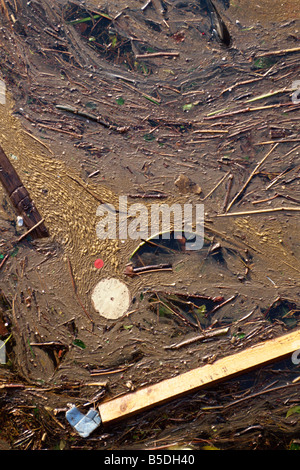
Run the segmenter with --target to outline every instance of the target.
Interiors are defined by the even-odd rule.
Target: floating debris
[[[92,294],[92,300],[95,310],[99,312],[100,315],[108,319],[116,319],[124,315],[128,309],[130,304],[130,294],[127,286],[116,278],[108,278],[100,281],[95,287]]]
[[[272,323],[280,321],[286,325],[288,329],[294,328],[298,323],[300,316],[300,308],[293,302],[289,300],[278,297],[270,306],[270,307],[263,312],[264,316]]]
[[[4,342],[0,340],[0,364],[6,364],[6,351],[5,342]]]
[[[0,104],[5,105],[6,103],[6,86],[4,81],[0,80]]]
[[[231,43],[231,37],[229,31],[217,10],[215,6],[212,2],[211,0],[206,0],[207,7],[210,17],[211,23],[213,30],[217,37],[224,45],[229,46]]]
[[[151,291],[149,299],[150,304],[154,309],[158,309],[159,316],[164,317],[175,317],[185,324],[198,328],[207,328],[211,323],[211,315],[224,305],[228,303],[236,297],[233,296],[226,300],[221,296],[211,297],[197,294],[191,295],[176,292],[176,293],[157,291]]]
[[[81,437],[85,438],[89,436],[101,423],[101,419],[98,412],[94,409],[90,409],[86,415],[82,414],[77,408],[76,406],[72,406],[72,408],[66,412],[66,417],[68,421],[71,425],[78,433]]]

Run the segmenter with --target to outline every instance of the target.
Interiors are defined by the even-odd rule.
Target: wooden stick
[[[41,222],[42,218],[39,213],[30,197],[30,196],[23,184],[17,173],[1,146],[0,147],[0,180],[18,214],[23,217],[25,226],[30,229],[33,237],[48,237],[49,234],[44,224]]]
[[[256,166],[248,178],[246,182],[241,189],[235,196],[229,204],[226,210],[226,212],[228,212],[234,203],[242,194],[250,182],[252,178],[259,168],[278,145],[278,143],[276,143],[264,157]]]
[[[100,414],[103,424],[122,419],[134,414],[169,401],[200,389],[206,386],[210,386],[219,382],[248,371],[256,367],[260,367],[268,363],[276,361],[289,356],[300,348],[300,331],[296,331],[277,338],[260,343],[237,353],[217,360],[212,364],[207,364],[203,366],[155,384],[147,386],[136,391],[110,400],[100,404],[99,409]]]

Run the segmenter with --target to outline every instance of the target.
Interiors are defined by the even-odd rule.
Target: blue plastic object
[[[77,431],[80,436],[85,438],[89,436],[101,423],[101,418],[98,412],[94,409],[90,409],[86,415],[82,414],[77,408],[76,406],[72,406],[66,413],[66,418],[73,428]]]

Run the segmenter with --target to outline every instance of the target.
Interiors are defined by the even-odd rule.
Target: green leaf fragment
[[[194,104],[192,103],[188,104],[183,105],[183,111],[187,111],[191,110],[194,106]]]
[[[83,341],[79,340],[80,339],[76,339],[73,341],[73,345],[77,346],[82,349],[85,349],[86,347],[86,346]]]
[[[272,58],[264,57],[260,57],[254,61],[254,68],[262,69],[270,67],[274,64],[274,59]]]
[[[70,24],[74,25],[82,23],[91,21],[103,17],[107,19],[112,20],[112,18],[108,15],[104,13],[100,13],[102,14],[98,14],[91,16],[90,16],[83,18],[79,18],[68,22],[68,24]]]
[[[194,309],[195,314],[200,318],[201,318],[206,314],[207,310],[205,305],[203,305],[199,307]]]
[[[300,406],[298,405],[296,406],[295,406],[291,408],[287,411],[286,417],[288,417],[293,414],[298,413],[300,413]]]

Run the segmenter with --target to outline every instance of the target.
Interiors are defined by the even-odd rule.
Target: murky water
[[[297,0],[252,0],[230,0],[229,12],[239,21],[245,25],[249,26],[254,22],[259,22],[266,26],[271,26],[272,24],[295,20],[300,18],[299,3]],[[273,32],[274,33],[276,32],[275,28]],[[272,29],[269,33],[272,34]]]
[[[50,231],[49,241],[21,244],[1,271],[2,285],[15,300],[12,322],[17,331],[17,345],[21,371],[32,379],[63,383],[74,380],[89,381],[90,375],[99,373],[109,380],[111,396],[128,391],[128,382],[137,387],[198,366],[206,357],[224,355],[264,338],[265,331],[284,332],[285,323],[271,323],[262,314],[279,295],[292,300],[293,312],[284,310],[294,327],[298,319],[294,315],[299,303],[298,280],[300,270],[298,241],[299,161],[297,108],[291,101],[290,83],[299,78],[299,61],[293,51],[262,62],[255,57],[273,50],[296,48],[299,38],[298,1],[247,1],[215,2],[232,36],[231,47],[224,47],[212,32],[210,21],[196,2],[166,1],[168,16],[161,12],[157,3],[141,12],[144,1],[116,1],[88,0],[84,5],[72,5],[74,16],[105,10],[105,15],[118,16],[113,27],[108,19],[102,29],[78,27],[66,22],[61,30],[62,13],[56,14],[45,1],[46,16],[32,2],[23,17],[15,12],[26,31],[26,41],[17,35],[16,46],[6,29],[1,30],[3,46],[9,50],[0,57],[10,96],[7,107],[0,109],[1,143],[32,196]],[[100,201],[118,206],[118,196],[127,195],[131,204],[138,200],[148,206],[156,200],[142,196],[154,190],[166,194],[165,203],[205,203],[206,245],[200,252],[186,253],[183,249],[163,254],[159,251],[143,254],[138,250],[139,240],[99,240],[96,235],[97,209]],[[91,291],[99,280],[110,276],[120,278],[129,288],[132,302],[129,313],[116,322],[110,322],[98,315],[91,306]],[[216,324],[230,326],[230,332],[220,343],[208,342],[189,350],[166,352],[165,347],[202,329]],[[161,297],[168,302],[174,290],[182,295],[195,294],[206,299],[190,306],[191,296],[185,297],[183,310],[189,321],[185,322],[161,302]],[[96,114],[110,122],[129,127],[128,133],[118,134],[94,121],[63,111],[66,105]],[[27,344],[54,340],[65,346],[66,354],[53,365],[45,351],[34,345],[35,361]],[[5,227],[0,237],[17,237],[14,215],[1,188],[1,218]],[[139,269],[154,264],[172,264],[172,269],[129,276],[123,271],[135,249]],[[264,162],[232,209],[242,214],[236,217],[224,213],[255,167],[264,158]],[[182,192],[175,182],[184,177],[190,182],[188,192]],[[213,299],[227,299],[228,303],[214,311]],[[137,58],[139,45],[147,54],[158,53],[156,57]],[[93,330],[81,306],[87,308],[94,321]],[[72,264],[75,287],[67,267],[67,258]],[[248,323],[234,323],[253,311]],[[274,212],[249,214],[255,208]],[[86,398],[83,390],[77,395],[85,404]],[[24,293],[35,291],[35,300],[29,293],[24,304]],[[103,263],[100,270],[94,264],[99,257]],[[280,211],[288,204],[294,211]],[[271,320],[277,320],[278,312],[272,312]],[[76,287],[83,304],[77,303]],[[159,289],[166,296],[154,297]],[[149,307],[148,292],[154,296]],[[208,319],[204,314],[212,311],[213,315]]]

